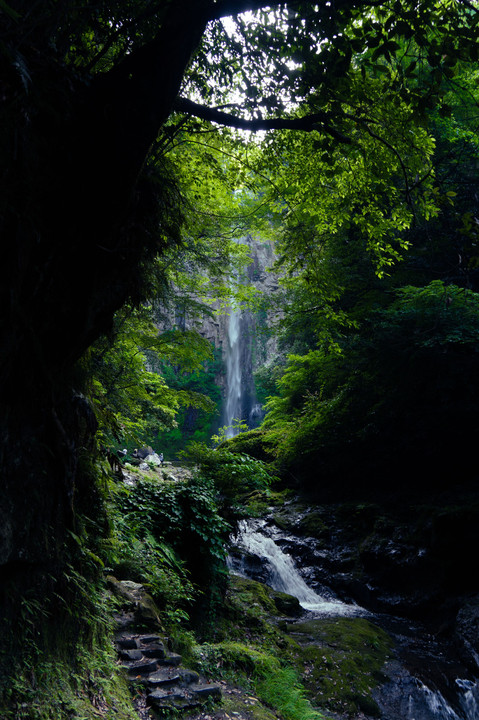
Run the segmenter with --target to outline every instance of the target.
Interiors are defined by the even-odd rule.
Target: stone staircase
[[[128,675],[129,680],[137,686],[145,696],[146,703],[153,711],[157,710],[164,714],[165,709],[180,710],[189,710],[200,706],[208,700],[217,701],[221,699],[221,689],[218,685],[209,683],[200,677],[198,673],[181,665],[182,657],[171,651],[169,638],[154,634],[143,634],[122,630],[114,637],[119,658]]]

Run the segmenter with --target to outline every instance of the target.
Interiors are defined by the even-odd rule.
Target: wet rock
[[[187,669],[181,669],[180,672],[180,678],[182,683],[187,684],[193,684],[199,682],[199,674],[195,671]]]
[[[181,682],[182,678],[180,674],[176,672],[172,673],[170,669],[163,668],[147,676],[147,681],[150,686],[161,688],[162,687],[167,687]]]
[[[137,638],[138,642],[139,642],[144,645],[152,643],[162,643],[163,645],[164,640],[163,638],[157,635],[138,635]]]
[[[163,659],[166,657],[166,651],[164,645],[161,643],[151,643],[149,646],[143,649],[143,654],[148,657],[152,658]]]
[[[137,649],[139,645],[139,640],[133,637],[119,637],[116,641],[118,647],[125,650],[130,649]]]
[[[167,707],[180,708],[191,705],[189,700],[185,691],[175,690],[177,691],[157,689],[147,695],[147,703],[150,705],[162,707],[169,706]]]
[[[461,609],[457,615],[454,632],[454,638],[465,660],[474,667],[479,666],[479,595],[469,600]]]
[[[130,650],[126,649],[119,649],[118,653],[120,658],[124,660],[130,661],[134,661],[141,660],[143,656],[142,651],[138,649],[134,649]]]

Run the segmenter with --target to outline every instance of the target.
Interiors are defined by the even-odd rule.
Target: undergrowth
[[[305,695],[304,689],[295,670],[291,667],[283,666],[277,658],[270,654],[238,642],[226,642],[215,644],[203,644],[199,650],[197,657],[197,666],[203,673],[216,675],[231,683],[242,685],[256,694],[258,698],[277,713],[284,720],[324,720],[324,716],[312,707]]]

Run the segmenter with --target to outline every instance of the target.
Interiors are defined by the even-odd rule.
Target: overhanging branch
[[[328,117],[323,113],[316,113],[300,117],[292,117],[261,119],[247,119],[232,115],[216,108],[206,107],[188,99],[179,97],[175,100],[174,110],[211,122],[226,126],[255,132],[259,131],[289,129],[307,132],[316,131],[328,134],[341,142],[349,144],[353,141],[330,125]]]

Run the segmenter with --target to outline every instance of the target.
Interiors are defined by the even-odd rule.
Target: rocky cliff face
[[[222,389],[223,403],[221,425],[230,425],[233,417],[240,417],[254,428],[261,418],[261,408],[257,402],[253,376],[255,371],[269,361],[277,352],[276,340],[271,330],[279,315],[269,301],[278,289],[278,278],[270,269],[275,259],[273,242],[249,235],[238,241],[248,246],[251,263],[246,269],[244,283],[254,286],[264,301],[260,302],[257,309],[241,309],[235,316],[232,310],[221,311],[217,305],[212,305],[213,314],[199,323],[197,319],[184,313],[169,318],[161,324],[162,329],[172,324],[188,330],[194,329],[221,351],[223,362],[223,370],[215,376],[215,382]],[[228,393],[234,393],[236,397],[233,402],[228,403]],[[233,416],[229,417],[228,407],[234,407]],[[231,370],[231,362],[237,367],[235,381],[235,372]],[[233,334],[231,331],[231,322],[237,323]],[[233,343],[232,334],[236,339]]]

